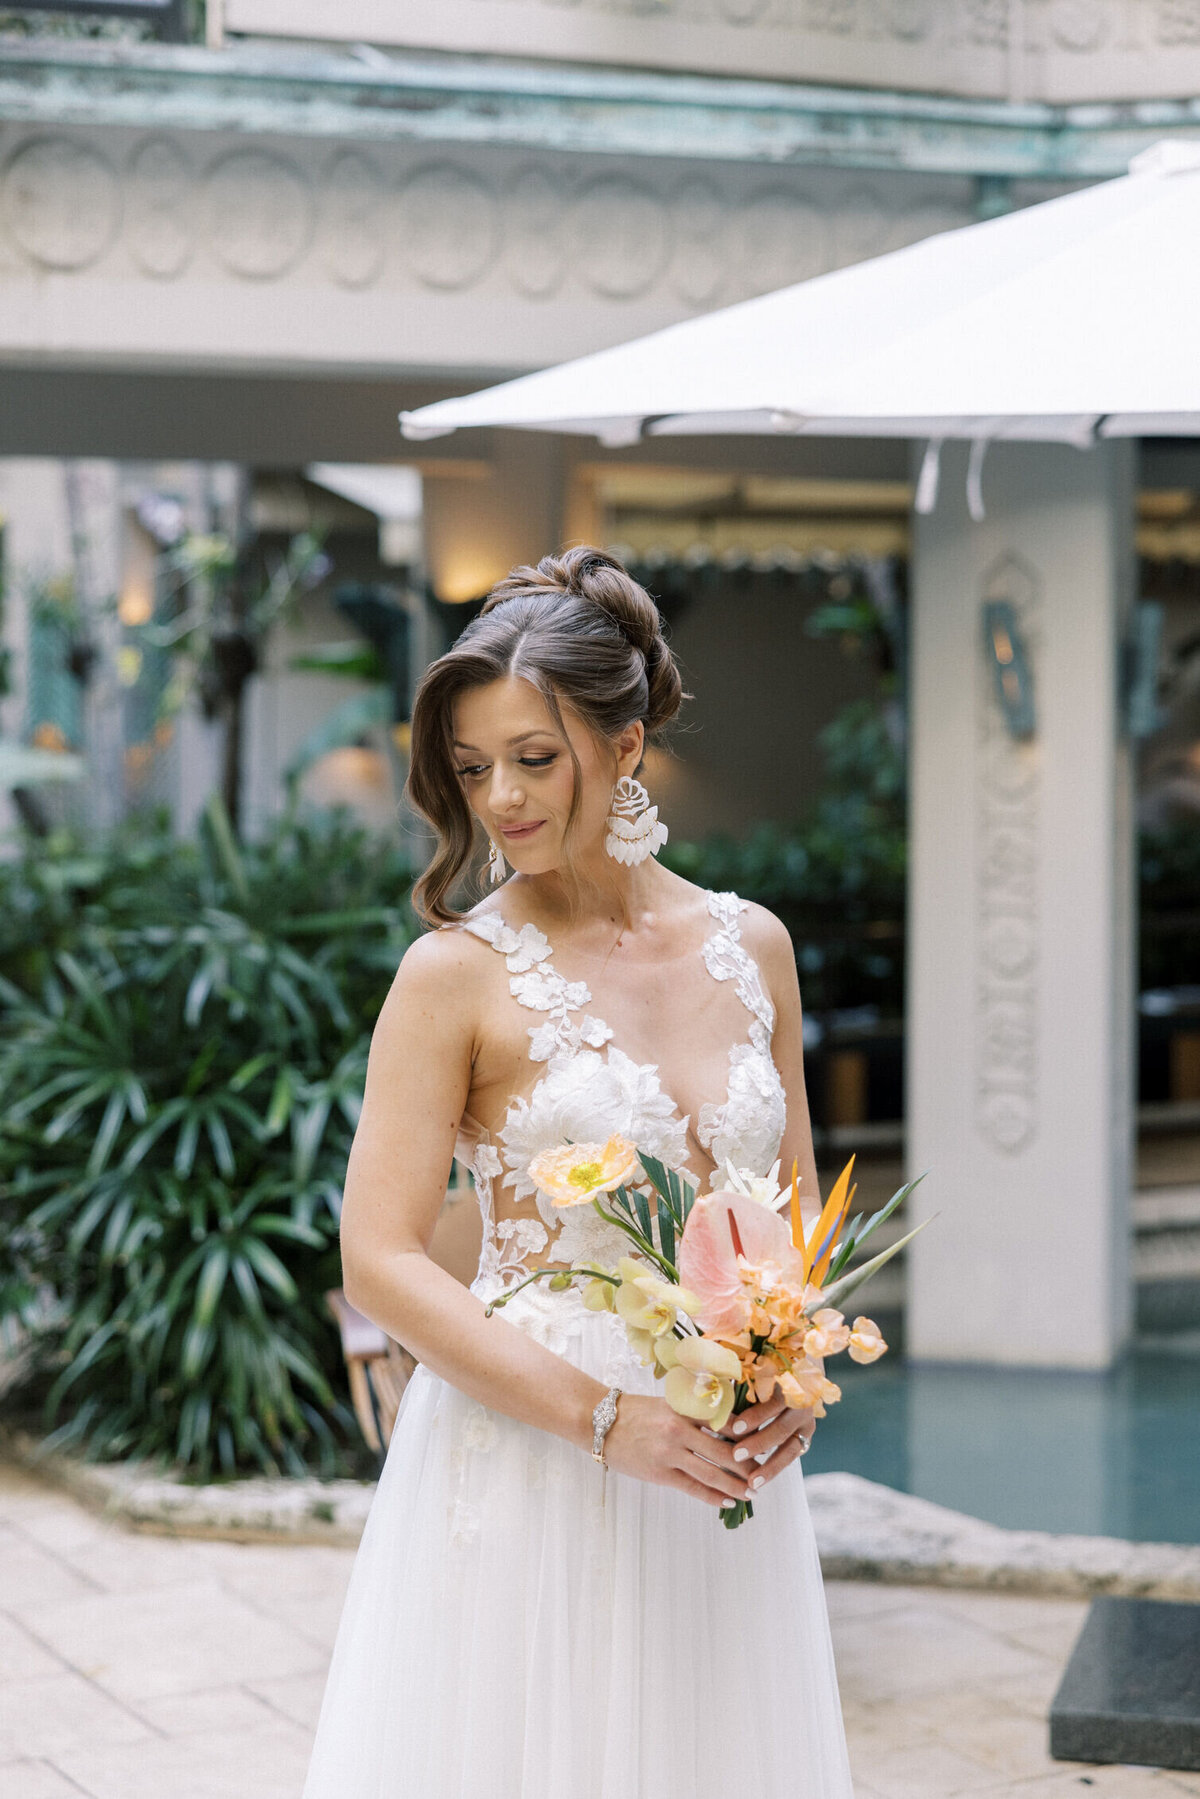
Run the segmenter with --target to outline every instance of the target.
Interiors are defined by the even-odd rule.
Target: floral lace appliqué
[[[567,982],[553,966],[548,939],[529,923],[517,931],[492,910],[464,921],[464,926],[505,956],[511,993],[522,1007],[547,1015],[529,1030],[531,1060],[547,1066],[530,1094],[513,1101],[494,1142],[485,1137],[462,1155],[473,1174],[483,1218],[483,1247],[474,1289],[490,1298],[523,1277],[537,1258],[611,1265],[625,1252],[626,1239],[590,1206],[556,1209],[528,1176],[534,1156],[565,1141],[601,1140],[621,1134],[668,1166],[687,1173],[688,1122],[662,1087],[655,1064],[639,1064],[612,1043],[613,1032],[603,1021],[582,1011],[592,1000],[585,982]],[[709,894],[707,907],[720,928],[703,944],[704,963],[714,979],[733,982],[750,1015],[749,1038],[731,1046],[727,1094],[722,1104],[701,1107],[696,1135],[719,1167],[727,1158],[739,1167],[766,1170],[777,1156],[786,1118],[785,1096],[770,1051],[775,1015],[755,963],[741,943],[738,919],[746,904],[733,894]],[[494,1191],[502,1179],[517,1203],[533,1199],[540,1218],[495,1221]],[[527,1317],[510,1307],[510,1319],[536,1332],[550,1327],[531,1299]],[[554,1330],[566,1322],[559,1296],[543,1296],[554,1301]]]
[[[601,1021],[586,1014],[577,1024],[570,1015],[590,1002],[590,991],[584,982],[568,982],[550,965],[551,949],[545,935],[529,922],[516,931],[496,912],[486,912],[464,921],[464,927],[505,956],[512,994],[524,1008],[550,1014],[547,1024],[529,1027],[531,1061],[545,1062],[558,1052],[571,1052],[583,1046],[598,1048],[611,1039],[612,1031]]]
[[[786,1125],[786,1096],[770,1050],[775,1020],[774,1008],[764,988],[758,966],[742,944],[739,917],[748,904],[733,893],[709,893],[708,908],[721,927],[707,939],[702,952],[709,972],[717,981],[733,981],[739,998],[751,1015],[748,1041],[732,1045],[726,1101],[702,1106],[697,1121],[697,1137],[719,1168],[728,1160],[736,1166],[756,1169],[768,1167],[776,1154]]]

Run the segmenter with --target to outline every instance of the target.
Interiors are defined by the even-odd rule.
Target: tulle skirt
[[[420,1366],[406,1392],[348,1587],[303,1799],[686,1799],[853,1799],[821,1574],[799,1462],[762,1490],[752,1520],[730,1532],[714,1510],[682,1494],[609,1472],[603,1505],[600,1470],[587,1454],[555,1437],[492,1412]],[[504,1315],[599,1379],[631,1391],[654,1391],[650,1372],[631,1362],[619,1321],[584,1309],[575,1294],[552,1295],[534,1288],[514,1300]]]

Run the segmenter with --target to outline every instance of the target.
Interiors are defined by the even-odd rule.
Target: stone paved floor
[[[102,1522],[70,1499],[11,1467],[0,1465],[0,1794],[11,1799],[298,1799],[352,1551],[319,1547],[236,1545],[140,1536]],[[828,1596],[859,1799],[949,1799],[958,1794],[992,1799],[1101,1799],[1169,1799],[1200,1794],[1200,1774],[1053,1764],[1046,1755],[1044,1714],[1086,1609],[1082,1603],[941,1590],[830,1582]]]

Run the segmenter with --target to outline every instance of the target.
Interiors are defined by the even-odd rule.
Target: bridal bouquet
[[[620,1136],[603,1144],[569,1143],[534,1157],[529,1175],[557,1208],[589,1203],[630,1240],[632,1252],[611,1268],[582,1265],[538,1269],[487,1306],[488,1316],[530,1283],[546,1279],[553,1291],[567,1290],[583,1279],[582,1302],[590,1309],[616,1312],[637,1355],[663,1382],[664,1396],[677,1411],[720,1431],[730,1416],[778,1392],[786,1406],[813,1410],[819,1419],[842,1394],[824,1372],[824,1358],[847,1349],[853,1361],[873,1363],[887,1348],[875,1322],[860,1314],[848,1326],[839,1307],[918,1233],[912,1230],[868,1261],[847,1266],[871,1233],[895,1211],[918,1182],[909,1182],[864,1223],[858,1215],[847,1224],[854,1193],[851,1157],[810,1231],[803,1228],[795,1166],[790,1185],[777,1186],[778,1164],[764,1180],[727,1167],[728,1187],[702,1195],[683,1177]],[[749,1500],[725,1508],[722,1521],[732,1529],[754,1514]]]

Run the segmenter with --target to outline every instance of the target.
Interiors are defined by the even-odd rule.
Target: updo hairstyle
[[[649,737],[673,720],[684,696],[678,668],[664,639],[656,604],[612,555],[583,545],[513,570],[491,591],[480,613],[464,630],[450,650],[425,669],[413,705],[408,799],[438,833],[434,858],[412,891],[415,910],[429,925],[454,922],[461,916],[447,901],[472,855],[475,824],[453,758],[453,707],[462,692],[514,675],[536,686],[564,737],[562,710],[568,710],[609,747],[630,724],[641,719]],[[580,801],[581,769],[572,749],[576,785],[567,826],[567,844]]]

